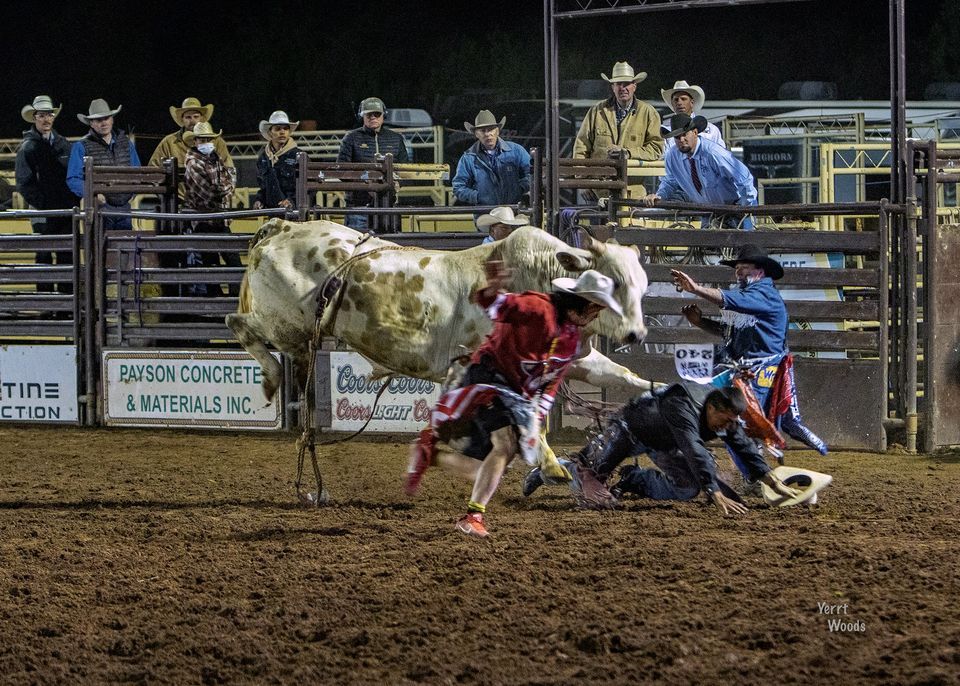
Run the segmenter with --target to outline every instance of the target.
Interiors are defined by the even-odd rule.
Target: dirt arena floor
[[[451,528],[466,501],[467,487],[438,471],[427,473],[421,498],[410,502],[399,490],[407,447],[399,442],[367,440],[339,446],[323,458],[333,505],[311,511],[297,507],[292,492],[296,457],[292,435],[223,435],[150,431],[0,428],[0,682],[11,684],[171,683],[482,684],[676,683],[681,684],[948,684],[960,681],[960,560],[957,525],[960,513],[960,459],[954,456],[789,453],[788,463],[829,471],[836,479],[816,507],[772,511],[760,503],[744,518],[725,519],[699,503],[672,504],[632,501],[622,512],[576,512],[562,490],[553,489],[526,500],[519,494],[522,469],[510,470],[487,518],[493,535],[486,541],[464,539]]]

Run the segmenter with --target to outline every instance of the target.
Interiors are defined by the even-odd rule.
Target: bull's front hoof
[[[306,508],[315,508],[329,504],[330,498],[327,490],[323,489],[318,497],[317,493],[313,492],[302,492],[298,493],[298,500],[301,505]]]

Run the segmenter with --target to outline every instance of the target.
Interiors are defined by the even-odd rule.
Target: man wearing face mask
[[[227,207],[229,198],[235,190],[236,170],[223,159],[216,150],[215,140],[220,139],[222,131],[215,132],[208,122],[200,122],[183,136],[184,143],[189,146],[185,160],[184,184],[185,188],[184,208],[197,212],[215,212]],[[193,221],[184,229],[183,234],[229,234],[229,228],[223,219]],[[193,252],[186,255],[187,267],[218,267],[217,253],[201,253]],[[212,284],[196,283],[188,285],[191,296],[220,296],[219,287]],[[221,257],[226,267],[241,267],[241,261],[237,253],[222,253]]]
[[[803,423],[799,410],[793,367],[793,358],[786,345],[788,319],[785,303],[773,283],[784,275],[782,266],[757,245],[745,245],[740,248],[736,258],[720,262],[735,269],[737,284],[728,290],[704,287],[680,270],[671,270],[675,287],[721,307],[721,317],[719,321],[704,317],[696,304],[684,306],[682,312],[691,324],[724,339],[718,361],[745,364],[755,373],[752,388],[760,405],[774,424],[788,435],[825,455],[828,451],[827,445]]]
[[[208,123],[214,111],[214,104],[202,105],[199,99],[192,97],[183,99],[181,106],[170,106],[169,111],[173,120],[180,128],[162,139],[151,156],[148,164],[152,166],[162,166],[164,160],[170,158],[176,159],[182,173],[188,152],[192,147],[185,142],[185,136],[187,132],[192,132],[198,123]],[[234,163],[229,153],[223,138],[219,136],[213,140],[218,157],[226,166],[234,167]],[[182,181],[178,188],[179,199],[183,202],[185,189]]]

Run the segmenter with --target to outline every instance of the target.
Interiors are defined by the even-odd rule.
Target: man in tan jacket
[[[185,196],[184,186],[182,181],[186,157],[188,152],[192,147],[184,141],[184,135],[188,132],[192,132],[197,124],[203,122],[209,122],[215,108],[212,104],[202,105],[197,98],[189,97],[184,99],[180,107],[172,106],[169,109],[171,116],[180,128],[176,131],[163,138],[149,160],[149,166],[162,166],[163,160],[170,158],[176,159],[180,169],[181,179],[178,190],[179,197],[182,203]],[[222,138],[217,136],[214,140],[215,150],[220,160],[228,167],[234,168],[234,163]]]
[[[575,142],[573,157],[599,159],[618,156],[622,153],[633,159],[644,160],[657,160],[662,157],[664,142],[660,129],[661,120],[655,109],[635,97],[636,85],[647,77],[645,72],[636,73],[627,62],[618,62],[613,66],[611,78],[601,73],[602,78],[611,84],[612,96],[598,103],[589,109],[581,125]]]

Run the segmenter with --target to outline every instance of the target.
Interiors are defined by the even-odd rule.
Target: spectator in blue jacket
[[[123,166],[140,167],[141,163],[135,146],[124,131],[114,127],[114,115],[121,111],[122,105],[113,110],[104,99],[96,99],[90,102],[87,114],[77,113],[78,120],[90,127],[89,132],[72,146],[67,168],[67,185],[78,198],[84,198],[84,171],[83,158],[87,156],[93,158],[93,166]],[[95,201],[98,205],[112,209],[129,210],[132,193],[97,194]],[[130,217],[109,217],[104,217],[103,226],[107,229],[129,229],[133,226]]]
[[[722,146],[699,136],[700,132],[705,129],[708,122],[702,116],[692,117],[682,112],[671,117],[671,130],[665,137],[674,139],[676,144],[668,149],[665,158],[665,174],[656,192],[647,195],[644,199],[645,205],[652,206],[659,200],[675,200],[708,205],[732,205],[757,206],[757,193],[752,175],[747,167]],[[727,215],[719,218],[725,227],[753,230],[753,223],[748,216],[744,216],[741,226],[740,215]]]
[[[516,205],[530,189],[530,155],[521,145],[503,140],[499,133],[505,122],[505,117],[498,121],[489,110],[481,110],[476,117],[474,124],[464,122],[466,130],[474,134],[477,140],[461,157],[452,183],[454,194],[459,202],[468,205]]]

